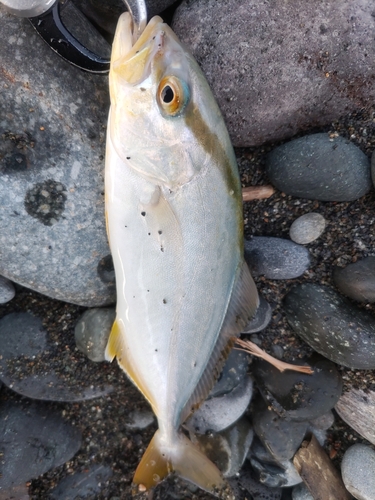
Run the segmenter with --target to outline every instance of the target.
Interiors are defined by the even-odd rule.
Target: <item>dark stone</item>
[[[344,268],[335,267],[333,271],[333,281],[341,293],[359,302],[375,302],[375,256],[370,256],[351,264],[350,264]]]
[[[65,208],[65,204],[67,197],[66,187],[62,184],[50,179],[36,184],[26,192],[25,199],[25,208],[28,214],[37,219],[43,224],[47,226],[50,226],[56,223],[63,215]]]
[[[222,111],[234,146],[248,147],[291,137],[304,130],[329,125],[335,120],[355,110],[359,110],[375,100],[375,82],[372,69],[375,65],[373,49],[374,8],[373,3],[360,0],[340,0],[340,9],[336,0],[322,0],[317,8],[315,2],[304,2],[302,9],[299,4],[277,0],[225,0],[225,16],[215,0],[195,1],[183,0],[173,19],[173,28],[189,48],[201,66]],[[323,24],[326,28],[325,32],[320,29]]]
[[[218,380],[211,391],[207,399],[214,397],[218,397],[228,393],[238,386],[245,377],[249,366],[249,357],[246,353],[234,348],[231,352],[226,362]]]
[[[70,460],[81,447],[81,434],[78,429],[71,426],[60,417],[61,411],[54,410],[44,404],[22,400],[21,402],[3,401],[0,407],[0,434],[2,438],[1,450],[2,454],[2,461],[0,481],[0,489],[5,489],[22,484]]]
[[[365,195],[372,187],[369,159],[359,148],[349,141],[341,137],[331,138],[326,132],[302,137],[281,145],[268,154],[266,167],[268,176],[275,187],[289,195],[309,199],[327,201],[353,201]]]
[[[245,241],[245,258],[253,276],[263,275],[267,278],[272,279],[293,279],[303,274],[308,268],[310,264],[310,255],[308,249],[289,240],[272,237],[253,237],[251,240]]]
[[[375,369],[375,318],[366,311],[359,309],[330,288],[313,284],[303,284],[295,287],[286,295],[284,303],[287,320],[297,334],[315,350],[330,360],[347,367],[355,369]]]
[[[333,408],[341,396],[342,388],[341,376],[333,363],[315,353],[311,358],[303,360],[302,364],[308,365],[313,369],[314,373],[310,375],[288,370],[281,373],[278,369],[261,359],[254,360],[252,367],[252,373],[265,400],[279,416],[302,421],[314,419],[326,413]]]
[[[261,399],[257,399],[252,406],[251,412],[254,431],[268,451],[277,462],[283,462],[292,458],[304,439],[308,424],[307,422],[289,421],[280,417],[265,404]]]
[[[112,256],[111,255],[107,255],[100,260],[97,267],[97,272],[100,278],[103,282],[104,283],[108,283],[115,284],[115,274]]]
[[[100,492],[103,483],[109,480],[113,473],[110,467],[103,465],[93,465],[82,472],[67,476],[60,481],[56,487],[51,491],[49,499],[54,500],[91,499],[97,496]]]
[[[251,495],[251,500],[281,500],[282,494],[282,489],[278,488],[270,488],[260,483],[256,476],[255,472],[249,467],[243,467],[240,472],[238,480],[241,486],[245,489],[247,493]],[[248,498],[247,494],[244,498]]]
[[[113,390],[111,386],[100,387],[95,382],[94,375],[87,370],[84,378],[76,371],[73,357],[67,350],[63,332],[59,340],[55,336],[52,340],[45,330],[40,319],[28,313],[11,313],[0,319],[0,351],[2,355],[0,359],[0,379],[3,383],[14,391],[29,398],[53,401],[79,401],[104,396]],[[61,355],[55,355],[52,362],[52,353],[59,349]]]

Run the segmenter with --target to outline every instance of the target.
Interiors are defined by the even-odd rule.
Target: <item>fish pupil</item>
[[[168,85],[166,85],[163,90],[161,96],[164,103],[168,104],[172,102],[174,98],[174,93],[172,88]]]

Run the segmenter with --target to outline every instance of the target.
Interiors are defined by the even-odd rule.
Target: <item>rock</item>
[[[252,419],[254,431],[261,441],[264,446],[267,450],[277,462],[281,463],[291,459],[301,444],[307,429],[307,422],[289,421],[280,417],[273,411],[269,409],[263,401],[257,399],[252,408]]]
[[[244,380],[246,376],[249,364],[249,356],[244,352],[234,348],[230,353],[218,380],[211,391],[207,399],[214,397],[220,397],[230,392]]]
[[[0,5],[0,38],[2,65],[6,70],[0,74],[1,95],[0,106],[3,111],[0,120],[0,156],[2,160],[0,168],[0,204],[3,208],[0,213],[0,274],[15,282],[54,298],[90,307],[115,303],[115,289],[113,277],[105,272],[111,263],[105,228],[103,166],[105,150],[105,132],[109,103],[107,77],[84,73],[58,57],[40,38],[27,20],[8,15]]]
[[[240,473],[238,480],[240,484],[251,496],[251,500],[281,500],[282,494],[282,488],[270,488],[260,483],[256,477],[255,472],[249,467],[243,467]],[[245,498],[248,498],[247,494]]]
[[[344,268],[335,267],[333,273],[333,281],[341,293],[359,302],[375,302],[375,256],[369,256],[354,263],[348,265]]]
[[[310,366],[313,370],[313,374],[305,374],[289,370],[281,373],[276,367],[261,359],[254,360],[252,367],[252,374],[263,397],[266,401],[279,416],[290,419],[304,421],[314,419],[323,415],[333,408],[341,396],[342,388],[341,376],[333,363],[316,354],[310,358],[303,360],[303,364]]]
[[[372,390],[365,391],[355,388],[351,388],[350,390],[344,393],[336,404],[335,408],[340,417],[351,427],[366,439],[374,445],[375,445],[375,392]]]
[[[327,430],[333,425],[334,421],[334,416],[332,412],[329,412],[315,419],[314,419],[309,422],[308,431],[309,432],[313,433],[320,445],[323,447],[327,439]]]
[[[289,232],[291,240],[298,244],[308,244],[314,241],[319,238],[324,231],[326,223],[324,218],[321,214],[312,212],[303,215],[295,220],[292,224]]]
[[[303,274],[308,268],[310,264],[310,255],[307,249],[289,240],[271,237],[254,237],[250,240],[245,242],[245,258],[253,276],[263,275],[269,279],[293,279]]]
[[[14,286],[12,282],[6,278],[2,276],[0,276],[0,305],[8,302],[14,298],[15,294],[15,290]]]
[[[302,483],[293,488],[292,493],[292,500],[314,500],[306,485]]]
[[[293,486],[302,482],[300,477],[291,461],[286,461],[282,462],[283,467],[260,462],[254,458],[250,458],[251,465],[258,475],[260,482],[266,486],[274,488],[279,487],[285,488]]]
[[[185,0],[177,10],[172,24],[173,28],[191,50],[203,69],[228,125],[234,146],[249,147],[290,137],[303,130],[324,126],[352,111],[366,106],[375,99],[375,90],[371,70],[374,64],[371,49],[373,41],[369,27],[373,25],[373,5],[361,0],[341,0],[339,10],[334,0],[324,0],[319,10],[311,2],[298,9],[293,2],[273,1],[271,9],[268,0],[250,0],[244,4],[241,0],[226,0],[224,17],[215,0],[196,2]]]
[[[75,338],[77,347],[91,360],[96,362],[105,361],[105,350],[112,326],[116,316],[115,308],[94,308],[89,310],[85,311],[77,323],[75,329]]]
[[[191,439],[196,442],[203,453],[218,466],[224,477],[232,477],[238,473],[244,462],[250,447],[254,434],[250,423],[246,417],[242,417],[232,426],[221,432],[216,434],[196,435]]]
[[[374,500],[375,484],[375,451],[370,447],[363,444],[355,444],[346,451],[343,458],[341,466],[341,471],[344,484],[348,491],[358,500]]]
[[[372,187],[370,172],[370,163],[366,155],[356,146],[349,141],[341,137],[330,138],[325,132],[302,137],[281,145],[268,154],[266,162],[266,170],[271,183],[278,189],[290,195],[302,198],[325,201],[353,201],[365,195]]]
[[[332,361],[347,367],[359,369],[375,369],[375,318],[367,312],[357,308],[330,288],[313,284],[303,284],[295,287],[287,294],[284,304],[287,320],[297,334],[315,350]]]
[[[258,438],[254,438],[249,455],[251,465],[257,473],[260,482],[265,485],[271,487],[289,487],[298,484],[302,481],[293,464],[290,460],[280,461],[275,460],[262,444]]]
[[[209,431],[215,432],[219,432],[227,428],[232,425],[242,416],[250,402],[252,396],[253,384],[251,377],[246,377],[241,381],[239,385],[230,392],[220,397],[216,397],[205,401],[199,408],[184,424],[192,433],[204,434]]]
[[[137,429],[141,430],[147,428],[153,423],[155,419],[154,415],[152,411],[143,411],[135,410],[127,414],[127,421],[124,425],[129,429]]]
[[[272,309],[269,303],[260,295],[259,298],[259,305],[254,317],[253,318],[244,329],[243,333],[254,333],[259,332],[263,330],[267,327],[270,322],[272,318]]]
[[[7,438],[2,440],[2,474],[0,478],[0,489],[5,489],[22,484],[50,470],[63,464],[74,456],[81,446],[81,435],[78,429],[71,426],[60,417],[61,411],[57,411],[42,403],[32,402],[22,400],[18,402],[8,401],[0,406],[0,435]]]
[[[108,481],[113,474],[112,470],[110,467],[103,465],[92,465],[81,472],[67,476],[60,481],[56,487],[52,490],[49,499],[54,500],[90,499],[95,498],[100,494],[102,483]]]
[[[28,492],[28,487],[25,485],[21,485],[5,490],[0,490],[0,500],[29,500],[30,498]]]
[[[84,374],[76,369],[76,361],[72,353],[66,347],[65,332],[62,332],[59,341],[56,337],[52,339],[44,329],[40,319],[28,313],[11,313],[0,319],[0,351],[2,355],[0,359],[0,380],[14,391],[29,398],[56,401],[79,401],[99,397],[107,394],[113,390],[112,386],[99,387],[95,381],[95,373],[88,368]]]

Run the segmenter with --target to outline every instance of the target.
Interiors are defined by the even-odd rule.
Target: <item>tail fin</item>
[[[140,463],[137,468],[133,481],[143,491],[148,489],[154,487],[172,471],[181,477],[193,483],[202,489],[211,493],[223,499],[229,499],[233,498],[231,493],[219,470],[188,438],[181,434],[176,435],[176,442],[171,446],[166,446],[162,441],[159,429],[154,436],[142,458]]]

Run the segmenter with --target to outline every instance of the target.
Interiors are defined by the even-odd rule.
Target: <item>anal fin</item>
[[[149,390],[147,390],[146,386],[142,380],[138,375],[131,361],[130,353],[125,340],[125,335],[120,324],[116,318],[113,324],[106,348],[105,353],[105,359],[111,362],[116,356],[119,366],[121,367],[128,377],[140,391],[148,401],[152,407],[155,414],[157,415],[154,402]]]

